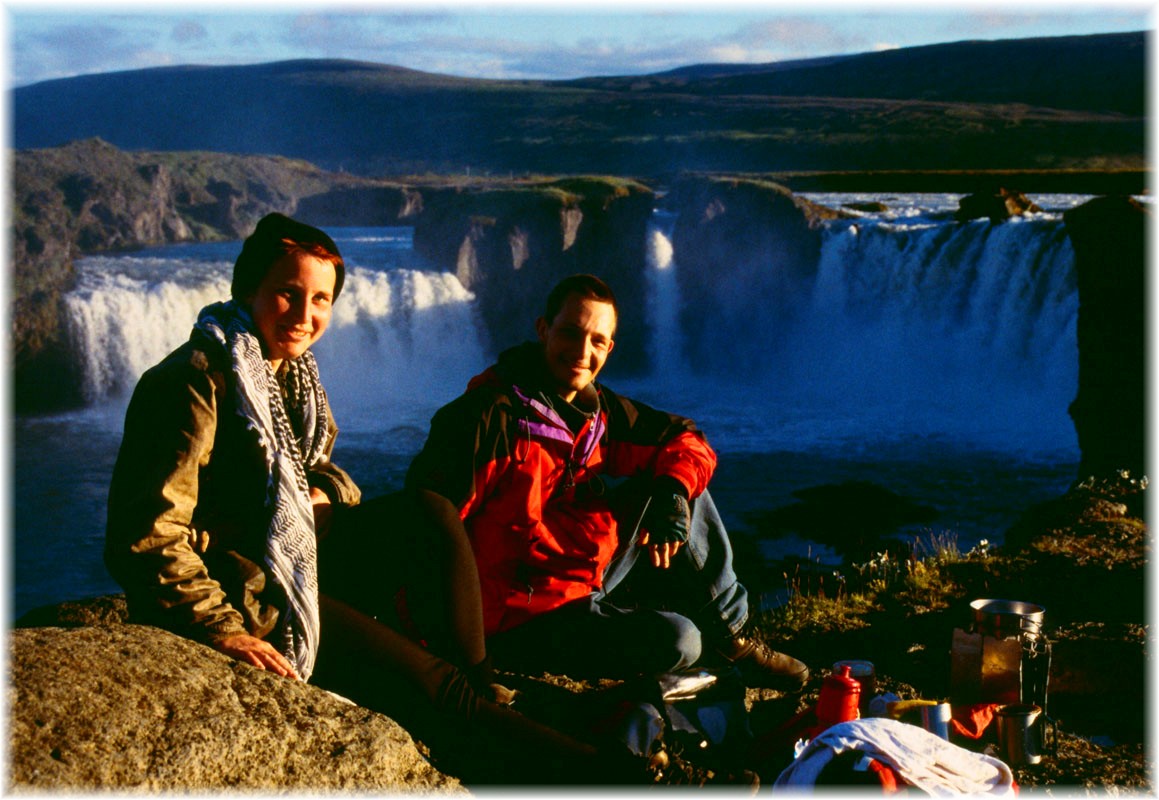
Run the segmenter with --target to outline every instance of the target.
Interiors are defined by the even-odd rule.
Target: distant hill
[[[1145,113],[1147,60],[1145,33],[1133,33],[991,41],[967,41],[846,56],[752,65],[711,64],[691,66],[647,77],[653,80],[626,77],[572,81],[568,85],[627,91],[666,91],[711,94],[913,100],[959,103],[1016,104],[1048,108],[1120,113],[1137,117]]]
[[[600,173],[653,177],[680,170],[718,171],[1145,168],[1145,35],[1139,33],[951,44],[766,65],[699,65],[654,76],[593,78],[575,81],[496,81],[459,78],[370,63],[328,60],[300,60],[253,66],[184,66],[92,75],[35,84],[13,90],[13,145],[19,149],[51,147],[96,136],[124,150],[205,151],[283,156],[307,160],[326,169],[362,174],[473,173],[477,174]]]
[[[763,74],[822,66],[854,57],[855,56],[829,56],[815,58],[753,64],[719,63],[696,64],[677,68],[648,76],[658,78],[670,78],[687,81],[755,74]],[[585,79],[574,83],[581,83],[595,79]],[[621,78],[625,83],[635,79]]]

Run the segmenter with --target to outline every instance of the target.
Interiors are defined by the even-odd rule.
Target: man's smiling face
[[[552,320],[538,319],[536,325],[539,338],[544,347],[547,368],[559,395],[570,402],[576,394],[595,380],[614,346],[613,338],[617,322],[615,309],[612,303],[571,293],[565,300],[560,310]]]

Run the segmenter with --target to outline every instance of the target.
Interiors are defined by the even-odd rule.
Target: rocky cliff
[[[425,195],[423,213],[416,219],[414,249],[442,268],[454,272],[462,284],[476,295],[479,311],[494,351],[534,337],[534,322],[551,287],[563,277],[578,272],[598,273],[614,287],[621,310],[617,341],[616,368],[640,368],[645,364],[646,280],[644,268],[647,224],[652,214],[653,192],[641,184],[621,179],[577,178],[510,187],[436,191]]]
[[[356,187],[371,185],[382,194],[390,194],[390,186],[326,173],[308,164],[281,158],[199,153],[127,153],[99,140],[89,140],[54,149],[16,152],[13,162],[12,267],[12,357],[15,374],[14,398],[17,409],[70,405],[79,400],[63,336],[60,299],[74,279],[72,260],[82,254],[178,242],[242,238],[258,221],[267,212],[297,213],[301,198],[330,193],[343,198]],[[395,188],[396,206],[404,205],[401,190]]]
[[[283,791],[464,792],[460,783],[429,765],[407,732],[390,719],[304,683],[287,680],[236,661],[209,648],[152,627],[124,624],[124,603],[118,596],[42,609],[23,619],[9,635],[8,732],[8,791],[90,792],[95,791]]]
[[[783,186],[765,181],[729,178],[686,179],[675,186],[668,204],[679,213],[672,238],[681,297],[686,299],[679,318],[686,349],[700,368],[732,368],[775,347],[776,342],[752,342],[747,321],[754,318],[794,319],[802,297],[808,294],[818,266],[821,247],[820,221],[837,217],[841,213],[796,196]],[[728,364],[719,364],[720,353],[729,353]]]
[[[1080,306],[1077,329],[1079,353],[1079,389],[1070,409],[1082,453],[1080,476],[1105,477],[1123,468],[1138,476],[1147,473],[1147,319],[1147,230],[1153,213],[1129,197],[1099,197],[1065,214],[1066,227],[1075,253]]]

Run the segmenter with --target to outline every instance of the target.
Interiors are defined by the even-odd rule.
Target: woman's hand
[[[216,642],[215,649],[238,660],[264,670],[271,671],[279,675],[293,679],[299,678],[288,660],[271,645],[262,639],[246,634],[237,634]]]
[[[310,498],[313,509],[316,536],[322,537],[328,532],[333,512],[333,507],[330,497],[321,489],[317,487],[310,487]]]

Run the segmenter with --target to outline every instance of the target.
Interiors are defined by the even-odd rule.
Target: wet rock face
[[[955,219],[960,222],[987,217],[991,222],[1002,222],[1012,217],[1043,210],[1023,193],[1001,187],[992,192],[980,192],[963,197],[959,202],[959,208],[955,215]]]
[[[739,365],[761,363],[779,343],[772,336],[757,342],[750,333],[753,319],[775,320],[782,329],[801,321],[801,307],[815,280],[821,249],[820,222],[842,214],[793,195],[787,188],[764,181],[732,179],[694,178],[683,181],[674,188],[670,202],[678,214],[673,234],[676,270],[682,301],[680,327],[689,361],[701,369],[729,373]]]
[[[422,757],[410,736],[392,720],[340,699],[312,685],[288,680],[250,667],[196,643],[152,627],[121,623],[88,627],[35,627],[12,630],[9,639],[10,672],[8,694],[9,786],[16,789],[81,792],[94,790],[185,791],[253,790],[284,791],[358,790],[379,792],[462,791],[458,781],[439,772]],[[95,620],[117,614],[102,606],[89,615]]]
[[[621,308],[613,362],[616,369],[638,370],[645,365],[647,305],[645,265],[646,229],[652,213],[653,193],[643,185],[596,179],[565,179],[526,187],[469,191],[431,191],[424,193],[422,213],[415,219],[414,250],[440,268],[454,273],[463,286],[475,294],[479,314],[494,353],[534,337],[534,320],[542,313],[547,294],[560,279],[575,273],[595,273],[611,285]]]
[[[1080,478],[1091,476],[1105,477],[1123,469],[1138,477],[1146,472],[1147,407],[1146,352],[1146,232],[1151,212],[1129,197],[1098,197],[1063,215],[1075,255],[1079,302],[1077,330],[1080,386],[1069,411],[1076,428],[1081,453]]]
[[[82,254],[177,242],[244,237],[269,210],[295,214],[298,198],[322,192],[346,180],[343,176],[324,176],[310,166],[273,158],[255,157],[242,160],[225,154],[184,154],[170,159],[147,153],[128,153],[95,138],[48,150],[17,152],[13,158],[13,217],[11,222],[12,348],[14,372],[14,403],[19,411],[42,411],[75,405],[82,401],[78,376],[69,352],[60,300],[76,279],[73,259]],[[382,202],[398,206],[400,194],[382,191]],[[338,211],[346,196],[335,192]]]

